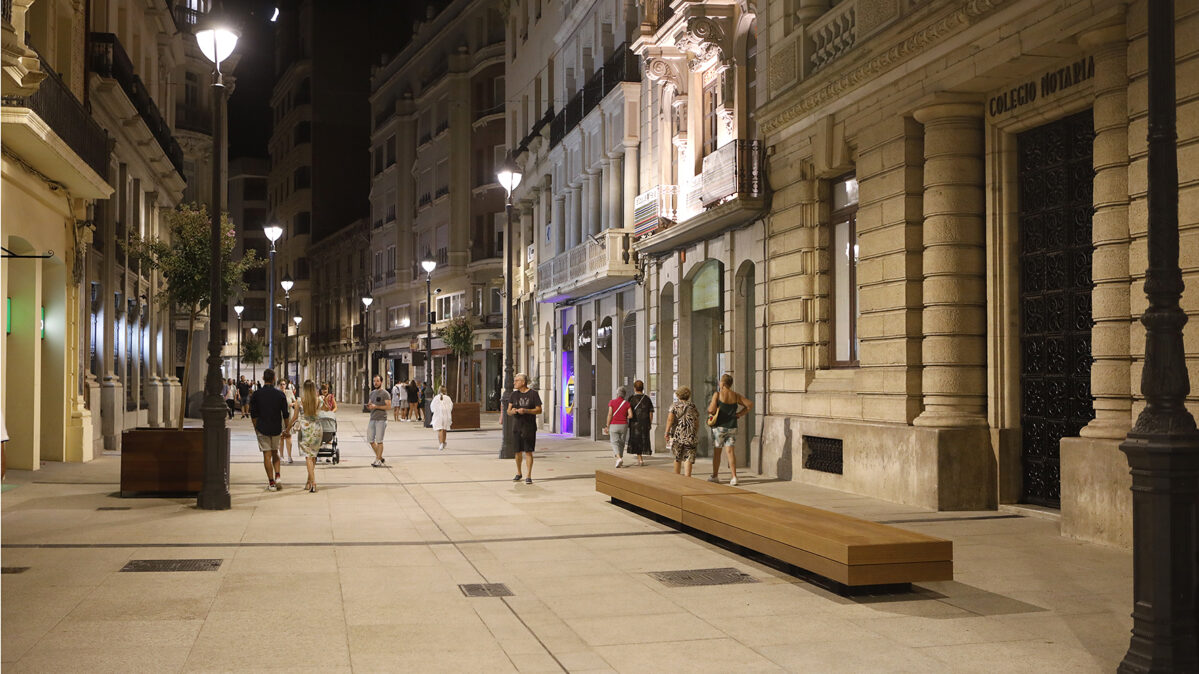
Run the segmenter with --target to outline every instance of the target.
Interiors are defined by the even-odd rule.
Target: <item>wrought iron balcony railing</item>
[[[184,176],[183,165],[183,152],[141,79],[135,74],[133,65],[116,36],[111,33],[90,33],[89,68],[102,77],[115,79],[129,99],[180,176]]]
[[[617,47],[601,68],[588,80],[583,89],[573,96],[558,116],[551,118],[551,147],[556,145],[593,110],[598,106],[605,96],[621,82],[641,82],[639,58],[630,50],[627,42]]]
[[[3,96],[3,106],[29,107],[40,118],[94,171],[102,178],[107,179],[108,163],[111,150],[107,133],[91,116],[66,85],[43,59],[40,69],[48,75],[41,82],[37,91],[27,97],[13,96]]]

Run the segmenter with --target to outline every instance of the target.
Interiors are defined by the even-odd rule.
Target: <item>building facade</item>
[[[1146,258],[1145,3],[1008,1],[884,4],[859,1],[769,4],[769,100],[757,110],[773,196],[766,237],[767,365],[770,374],[760,455],[764,473],[925,507],[958,510],[1022,504],[1060,516],[1062,534],[1124,546],[1132,544],[1128,463],[1118,447],[1143,404],[1138,391],[1145,333],[1137,319],[1147,305],[1142,290]],[[1188,337],[1195,331],[1198,165],[1186,159],[1199,144],[1192,99],[1199,52],[1191,36],[1199,26],[1199,2],[1176,3],[1181,233]],[[1199,374],[1192,349],[1188,349],[1191,378]]]
[[[100,433],[100,392],[87,384],[89,352],[84,349],[93,301],[83,267],[94,232],[96,207],[114,193],[108,175],[111,152],[109,136],[91,117],[83,103],[87,96],[85,17],[77,3],[48,1],[40,2],[4,2],[2,32],[2,179],[3,261],[0,270],[4,299],[0,358],[4,362],[0,404],[9,438],[5,449],[9,467],[36,471],[43,460],[86,461],[96,455]]]
[[[247,251],[254,251],[258,259],[265,260],[269,257],[269,243],[263,229],[267,222],[269,160],[264,157],[239,157],[228,162],[227,210],[238,239],[233,256],[238,259]],[[239,374],[249,375],[261,368],[252,368],[244,374],[240,347],[253,337],[252,328],[257,328],[260,335],[266,331],[267,303],[267,270],[265,266],[247,272],[245,277],[246,291],[241,297],[230,298],[225,304],[224,311],[225,331],[223,355],[224,359],[223,371],[226,377],[236,379]],[[239,299],[244,307],[240,320],[234,308]]]
[[[504,193],[494,174],[504,155],[504,24],[498,1],[456,0],[416,24],[414,36],[405,48],[373,73],[372,81],[371,217],[370,282],[371,304],[368,335],[372,345],[371,371],[389,380],[426,379],[426,347],[433,352],[432,381],[446,384],[459,401],[478,402],[484,411],[498,411],[502,347],[500,325],[502,310],[502,240],[504,224]],[[474,330],[475,353],[460,370],[437,332],[448,319],[469,316]],[[429,280],[420,263],[427,258],[438,263]],[[431,345],[425,341],[430,315],[433,321]],[[429,308],[427,280],[436,291]]]
[[[362,397],[366,385],[365,366],[367,359],[367,346],[363,339],[364,312],[361,300],[369,285],[367,262],[370,242],[370,232],[367,220],[361,219],[336,232],[321,248],[321,254],[313,257],[313,280],[322,291],[314,309],[317,323],[312,334],[312,349],[308,355],[313,367],[312,378],[322,384],[329,384],[336,400],[356,404]]]

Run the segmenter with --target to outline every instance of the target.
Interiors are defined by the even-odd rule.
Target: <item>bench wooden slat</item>
[[[676,521],[682,521],[682,509],[671,505],[609,483],[602,482],[597,480],[596,487],[597,491],[608,495],[615,499],[622,501]]]
[[[690,495],[737,494],[745,492],[738,488],[651,469],[647,470],[623,469],[618,471],[614,470],[596,470],[597,490],[600,483],[615,485],[626,491],[633,492],[676,508],[682,508],[682,496]]]
[[[934,561],[950,559],[952,554],[952,542],[898,528],[826,511],[756,493],[744,492],[738,494],[713,497],[698,495],[684,496],[683,511],[694,513],[801,548],[843,564],[889,564]]]

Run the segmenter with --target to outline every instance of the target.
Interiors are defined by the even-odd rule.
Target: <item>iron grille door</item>
[[[1023,502],[1060,508],[1060,438],[1075,436],[1095,416],[1090,388],[1092,311],[1092,253],[1093,123],[1091,110],[1022,133],[1017,136],[1019,183],[1021,358]]]

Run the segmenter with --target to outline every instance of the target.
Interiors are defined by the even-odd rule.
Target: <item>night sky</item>
[[[268,156],[267,147],[271,132],[270,96],[276,77],[273,54],[275,25],[270,22],[276,6],[290,4],[296,0],[225,0],[225,10],[240,19],[242,34],[237,47],[240,59],[235,70],[236,86],[229,100],[230,142],[229,158]],[[396,53],[411,39],[412,21],[423,17],[430,5],[437,9],[447,4],[447,0],[312,0],[316,2],[327,2],[342,6],[354,2],[400,10],[401,20],[397,25],[367,25],[368,39],[361,41],[362,48],[377,52],[372,62],[378,63],[378,53]],[[367,78],[369,73],[359,75]]]

